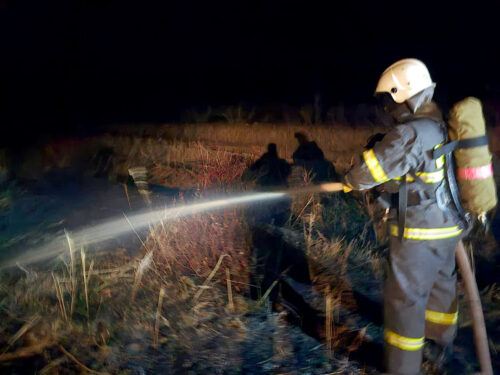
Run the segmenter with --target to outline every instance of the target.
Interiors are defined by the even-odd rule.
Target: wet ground
[[[85,175],[76,170],[68,168],[46,173],[41,179],[29,181],[13,181],[5,185],[1,193],[0,228],[0,264],[6,261],[13,256],[17,257],[21,254],[46,243],[52,239],[63,234],[65,230],[69,233],[79,229],[97,224],[111,218],[122,217],[146,209],[147,205],[132,181],[124,183],[113,183],[104,178]],[[179,195],[177,190],[153,186],[153,205],[163,207]],[[130,251],[137,251],[140,246],[137,236],[131,232],[114,240],[114,248],[124,248]]]

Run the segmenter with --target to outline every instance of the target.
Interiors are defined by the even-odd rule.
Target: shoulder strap
[[[441,156],[452,152],[457,149],[471,148],[483,146],[488,145],[488,139],[486,135],[461,140],[457,140],[447,143],[441,147],[433,151],[433,159],[436,159]]]

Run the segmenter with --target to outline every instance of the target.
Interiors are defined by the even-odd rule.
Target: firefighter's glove
[[[344,193],[348,193],[352,191],[353,189],[350,187],[344,184],[343,185],[343,191]]]

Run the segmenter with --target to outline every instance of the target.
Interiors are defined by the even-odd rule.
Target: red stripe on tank
[[[457,171],[457,175],[459,179],[469,180],[478,179],[485,179],[490,177],[493,175],[493,171],[492,166],[491,164],[488,165],[479,167],[471,168],[458,168]]]

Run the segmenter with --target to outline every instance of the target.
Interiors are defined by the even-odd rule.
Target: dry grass
[[[316,141],[328,160],[333,162],[338,172],[344,173],[351,164],[353,155],[358,155],[369,136],[378,132],[386,132],[389,128],[385,125],[374,126],[370,121],[366,121],[366,125],[353,126],[336,120],[331,123],[321,123],[307,124],[313,121],[286,123],[249,123],[245,120],[252,116],[253,109],[246,110],[240,107],[224,108],[220,111],[227,123],[199,123],[200,118],[196,118],[197,123],[177,125],[167,124],[160,126],[153,124],[128,125],[122,124],[108,127],[109,133],[104,136],[96,136],[81,140],[68,139],[47,145],[39,150],[28,150],[25,161],[19,168],[19,174],[32,176],[49,169],[73,166],[78,162],[84,161],[88,163],[95,162],[96,155],[105,147],[114,150],[113,163],[113,176],[127,176],[128,169],[139,165],[148,167],[159,184],[163,180],[170,184],[177,179],[182,183],[196,184],[198,171],[197,164],[207,160],[203,152],[219,152],[219,160],[225,160],[231,154],[243,159],[254,159],[265,151],[268,143],[276,143],[281,157],[291,160],[291,155],[298,145],[293,135],[298,131],[308,134],[311,139]],[[490,127],[488,131],[492,153],[500,153],[499,128]],[[0,150],[0,175],[8,169],[9,157],[4,150]],[[207,121],[212,113],[210,109],[205,116]]]
[[[119,249],[102,258],[91,258],[84,249],[74,249],[68,236],[69,260],[49,272],[24,269],[22,277],[4,274],[0,284],[0,370],[19,372],[29,367],[39,369],[41,374],[72,373],[126,373],[143,372],[242,373],[246,352],[258,359],[267,339],[271,341],[270,354],[254,365],[261,369],[283,373],[296,371],[291,328],[275,315],[264,324],[248,317],[265,301],[254,302],[243,297],[249,283],[252,244],[248,228],[242,213],[234,208],[158,224],[150,230],[139,257],[129,257]],[[167,125],[154,129],[155,135],[107,135],[89,139],[83,144],[73,142],[48,146],[44,152],[44,169],[73,165],[76,160],[90,161],[102,148],[112,148],[114,152],[111,176],[127,176],[130,167],[147,166],[150,183],[181,188],[197,187],[202,198],[205,188],[240,189],[240,174],[265,150],[268,143],[275,142],[281,156],[289,159],[297,144],[293,136],[296,131],[306,131],[318,144],[341,174],[350,166],[352,155],[359,153],[368,136],[383,129],[347,126],[266,124],[225,124]],[[360,373],[359,369],[351,369],[347,361],[340,363],[334,353],[341,348],[349,354],[363,342],[366,329],[348,327],[341,317],[341,309],[357,310],[351,286],[364,284],[373,289],[379,289],[383,271],[381,256],[371,252],[366,240],[351,241],[335,236],[352,230],[359,239],[370,224],[366,214],[361,215],[358,205],[365,197],[344,199],[341,195],[332,196],[328,204],[321,204],[319,195],[303,195],[293,200],[291,228],[303,234],[314,288],[324,297],[326,345],[335,364],[321,364],[319,373],[331,372],[334,367]],[[294,186],[310,184],[310,176],[295,168],[291,180]],[[371,201],[367,200],[368,216],[376,216]],[[334,228],[334,235],[323,232],[325,228]],[[500,145],[494,138],[493,147],[499,151]]]
[[[194,362],[195,358],[208,360],[210,355],[217,356],[211,363],[205,363],[207,368],[220,366],[217,362],[225,358],[229,367],[236,366],[233,362],[238,360],[231,345],[236,345],[244,339],[243,331],[235,328],[231,322],[238,317],[238,313],[225,309],[227,298],[224,287],[211,283],[207,284],[203,294],[195,301],[195,297],[201,286],[193,272],[170,272],[163,267],[164,261],[159,254],[149,258],[147,263],[115,254],[106,260],[100,259],[92,277],[88,278],[83,256],[73,259],[75,271],[69,275],[68,266],[63,264],[51,273],[41,272],[31,280],[24,278],[15,281],[9,293],[2,292],[2,336],[9,342],[0,341],[4,354],[0,355],[0,366],[6,369],[22,366],[17,360],[28,357],[33,362],[27,367],[42,363],[54,373],[65,368],[75,373],[81,368],[88,372],[124,373],[119,369],[133,358],[145,369],[154,349],[162,356],[152,362],[152,368],[162,362],[166,369],[184,365],[176,364],[172,350],[182,350]],[[204,357],[203,346],[220,335],[228,339],[219,339],[218,348]],[[17,332],[9,333],[16,325],[15,320],[24,321],[34,310],[39,314],[29,318]],[[239,295],[232,299],[236,311],[241,311],[246,306]],[[71,360],[53,364],[63,356]],[[73,316],[70,312],[73,297],[75,302]]]
[[[363,127],[353,127],[346,125],[334,125],[319,124],[308,126],[293,124],[263,124],[239,125],[221,123],[217,124],[191,124],[182,125],[182,139],[190,141],[197,141],[241,147],[260,145],[264,147],[269,143],[277,143],[281,154],[289,157],[298,144],[293,134],[300,131],[307,134],[311,139],[316,141],[321,148],[332,152],[336,150],[343,152],[361,146],[368,136],[377,130],[371,126]],[[167,137],[171,131],[172,126],[165,125],[162,129]]]
[[[129,257],[119,251],[111,252],[103,258],[90,259],[86,251],[73,249],[68,261],[50,272],[26,270],[26,276],[3,279],[10,288],[1,290],[0,329],[6,340],[0,340],[4,353],[0,355],[0,368],[14,370],[26,366],[35,367],[45,374],[59,373],[130,373],[131,369],[147,372],[155,371],[204,373],[241,372],[244,360],[256,361],[262,340],[271,339],[270,357],[253,365],[264,369],[272,365],[292,372],[297,365],[295,335],[282,319],[269,319],[275,333],[269,336],[269,326],[255,327],[248,314],[261,305],[245,299],[242,294],[248,287],[250,252],[248,233],[244,220],[235,209],[168,223],[162,223],[153,228],[143,246],[143,257]],[[338,325],[336,310],[345,293],[340,288],[338,278],[331,281],[332,334],[329,340],[338,344],[345,333]],[[324,357],[312,373],[325,373],[335,368],[355,369],[332,352],[330,364]],[[245,345],[256,347],[255,358],[246,359]],[[341,250],[336,249],[333,254],[340,263],[344,260]],[[320,242],[315,241],[311,254],[319,252]],[[330,252],[334,247],[328,247],[323,254]],[[23,364],[18,361],[23,358],[29,361]]]
[[[298,216],[298,221],[302,226],[310,276],[315,290],[319,292],[324,298],[324,314],[325,318],[324,339],[329,353],[342,352],[349,356],[351,352],[356,351],[365,340],[367,327],[352,324],[349,312],[357,311],[357,303],[353,294],[355,286],[358,293],[361,291],[359,286],[365,284],[369,292],[363,291],[368,295],[375,295],[381,292],[383,273],[383,262],[380,255],[371,251],[371,244],[363,240],[361,236],[354,240],[349,241],[338,237],[328,238],[322,233],[324,212],[324,207],[314,195],[309,195],[307,199],[308,210],[301,209],[302,215]]]
[[[34,177],[33,173],[39,174],[47,170],[78,165],[95,165],[98,161],[99,152],[106,149],[112,151],[112,167],[111,178],[128,175],[128,169],[139,166],[146,166],[155,182],[173,185],[175,181],[193,186],[199,182],[201,172],[203,184],[211,184],[221,169],[236,164],[247,164],[265,152],[268,143],[276,143],[280,157],[291,160],[291,155],[298,145],[294,135],[297,130],[308,134],[311,139],[316,141],[328,160],[332,161],[339,172],[345,171],[351,163],[352,156],[359,153],[368,137],[377,132],[384,131],[384,127],[336,125],[316,124],[307,126],[295,124],[246,124],[221,123],[217,124],[195,124],[150,126],[150,130],[141,135],[141,131],[148,126],[120,126],[119,131],[76,141],[70,139],[47,145],[41,150],[30,150],[18,171],[19,175],[27,175]],[[7,163],[7,157],[0,157],[0,163]],[[238,177],[237,173],[232,175],[232,180]]]
[[[165,268],[175,273],[190,273],[201,279],[208,277],[222,255],[227,255],[217,278],[225,283],[226,278],[225,269],[229,269],[234,289],[238,291],[245,290],[248,282],[250,251],[250,240],[245,220],[235,208],[230,208],[221,212],[199,214],[188,218],[179,219],[175,221],[163,222],[151,229],[150,234],[146,243],[149,248],[156,253],[163,263]]]
[[[108,135],[96,140],[102,147],[109,147],[115,150],[113,158],[113,176],[126,176],[130,168],[141,166],[147,167],[150,183],[171,187],[196,188],[204,189],[210,187],[238,183],[242,173],[255,158],[253,154],[236,153],[226,150],[222,147],[210,147],[200,142],[191,142],[175,141],[164,138],[137,138],[122,136],[115,137]],[[120,152],[127,149],[126,153]]]
[[[241,368],[243,359],[242,346],[248,338],[249,312],[263,310],[265,298],[253,303],[242,296],[248,290],[251,258],[251,238],[244,216],[234,208],[158,224],[151,228],[140,257],[131,258],[120,252],[114,252],[104,258],[90,258],[85,249],[75,249],[68,235],[69,259],[49,273],[26,270],[24,277],[6,278],[11,288],[1,290],[1,329],[8,342],[0,341],[5,354],[0,364],[10,369],[24,366],[16,360],[26,358],[43,373],[56,373],[66,367],[68,372],[121,373],[134,362],[145,371],[155,368],[170,372],[184,368],[196,372],[222,372]],[[307,130],[338,168],[345,168],[351,161],[341,156],[361,147],[361,143],[347,126],[333,133],[326,125],[306,128],[300,126],[272,125],[233,126],[228,124],[175,127],[163,126],[159,137],[110,135],[89,139],[85,146],[74,143],[52,145],[46,149],[47,168],[67,166],[79,158],[89,161],[102,149],[114,149],[111,176],[127,175],[129,169],[138,166],[147,166],[150,182],[167,186],[198,188],[200,199],[205,189],[222,188],[239,189],[242,172],[264,151],[269,142],[277,143],[282,156],[289,158],[297,145],[293,133]],[[316,196],[303,196],[294,202],[295,227],[302,231],[305,221],[309,224],[307,252],[314,258],[321,247],[325,247],[323,255],[342,261],[341,253],[313,235],[314,220],[320,216],[321,206]],[[320,290],[325,291],[328,283],[332,329],[328,344],[339,343],[343,331],[339,327],[338,308],[349,292],[342,279],[344,270],[330,268],[327,281],[326,267],[314,274]],[[258,364],[264,368],[274,362],[293,371],[294,346],[289,328],[284,328],[284,321],[271,319],[278,328],[272,339],[272,356]],[[268,328],[251,339],[260,342],[268,335]],[[306,174],[298,176],[302,184],[310,184],[310,177]],[[326,362],[321,364],[323,374],[333,367]],[[65,155],[65,146],[71,147],[72,151]],[[349,364],[343,361],[342,368],[349,368]],[[366,137],[373,131],[365,128]]]

